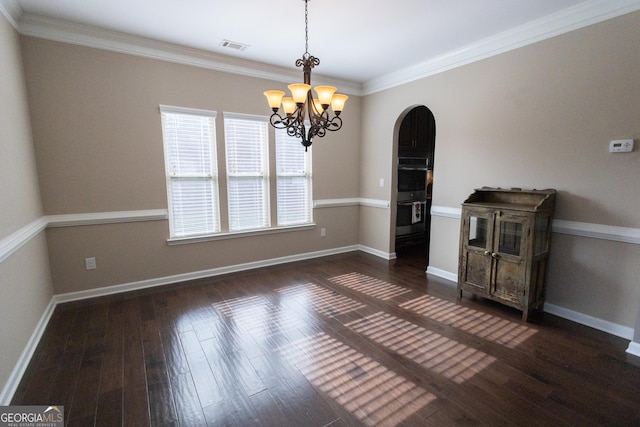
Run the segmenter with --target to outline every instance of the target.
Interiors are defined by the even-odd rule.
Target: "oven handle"
[[[398,170],[417,171],[427,171],[428,169],[427,167],[415,166],[400,166],[399,165]]]
[[[422,204],[426,204],[426,201],[422,200],[414,200],[416,201],[402,202],[398,202],[397,205],[404,206],[408,206],[412,205],[416,202],[420,202]]]

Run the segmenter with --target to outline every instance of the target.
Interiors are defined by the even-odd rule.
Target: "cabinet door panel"
[[[525,277],[525,266],[524,262],[515,262],[512,260],[498,258],[494,260],[494,269],[495,275],[493,283],[492,295],[503,300],[518,304],[519,305],[524,303]]]
[[[524,292],[526,275],[525,260],[527,250],[529,230],[528,218],[524,216],[501,213],[497,215],[495,229],[496,233],[493,256],[494,260],[494,274],[491,292],[497,298],[520,305],[524,303]]]
[[[465,285],[470,291],[485,294],[489,294],[489,283],[491,267],[491,258],[487,258],[483,253],[468,250],[464,264],[463,280]]]

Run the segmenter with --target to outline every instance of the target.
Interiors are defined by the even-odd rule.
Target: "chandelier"
[[[330,86],[317,86],[313,88],[318,98],[313,98],[310,85],[312,68],[320,63],[320,59],[308,54],[308,0],[304,0],[305,4],[305,51],[301,58],[296,60],[296,67],[303,67],[303,83],[297,83],[288,85],[292,97],[285,97],[285,92],[277,90],[270,90],[263,92],[273,113],[270,118],[270,124],[277,129],[286,129],[289,136],[300,138],[306,152],[314,137],[324,137],[327,131],[338,131],[342,126],[342,120],[340,116],[348,96],[343,94],[336,94],[336,87]],[[280,116],[279,111],[281,103],[285,116]],[[329,113],[329,105],[335,114],[332,118]]]

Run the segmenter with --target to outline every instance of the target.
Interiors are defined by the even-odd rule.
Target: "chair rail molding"
[[[46,228],[48,224],[46,217],[41,217],[22,227],[8,236],[0,240],[0,262],[2,262],[21,247],[27,243]]]
[[[52,228],[104,224],[147,221],[164,220],[168,219],[168,209],[153,209],[151,210],[143,210],[121,211],[106,212],[52,215],[47,216],[48,226]]]
[[[554,219],[552,225],[552,231],[556,233],[614,241],[635,244],[640,244],[640,229],[600,224],[580,222],[567,220]],[[461,209],[434,205],[430,211],[432,216],[456,219],[461,219]]]

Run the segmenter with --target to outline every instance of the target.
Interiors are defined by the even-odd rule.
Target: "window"
[[[219,206],[215,130],[216,112],[165,106],[160,105],[165,155],[165,165],[167,180],[170,232],[171,237],[183,237],[215,233],[220,231]]]
[[[286,129],[277,129],[275,134],[276,146],[277,203],[277,218],[278,226],[284,226],[310,223],[312,219],[311,174],[311,151],[305,152],[298,139],[287,135]]]
[[[268,121],[264,117],[225,113],[224,119],[227,175],[227,192],[229,211],[229,231],[235,231],[270,227],[269,202]]]
[[[298,139],[288,136],[285,130],[274,130],[269,126],[268,117],[224,112],[224,156],[216,145],[216,112],[210,111],[160,105],[165,156],[166,181],[169,207],[170,241],[179,244],[195,240],[225,239],[239,233],[259,233],[312,227],[312,197],[311,150],[306,152]],[[220,212],[220,206],[228,206],[227,212]],[[219,177],[218,166],[226,174]],[[270,144],[270,139],[275,133],[275,143]],[[220,179],[226,183],[226,193],[223,183],[221,188]],[[278,224],[272,228],[272,221]]]

